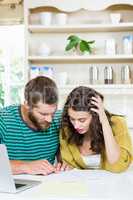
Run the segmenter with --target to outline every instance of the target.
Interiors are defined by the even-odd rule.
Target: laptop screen
[[[8,153],[5,145],[4,144],[0,144],[0,192],[4,192],[15,193],[18,191],[26,189],[35,186],[33,185],[37,185],[41,183],[40,181],[34,180],[15,179],[14,181],[13,177],[12,172],[9,159],[8,157]]]

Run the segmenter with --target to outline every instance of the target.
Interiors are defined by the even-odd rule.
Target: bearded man
[[[54,81],[49,78],[42,76],[38,76],[27,83],[25,87],[25,93],[24,91],[25,100],[23,105],[13,105],[5,107],[0,110],[0,143],[6,145],[12,169],[13,174],[23,174],[21,173],[30,174],[41,174],[46,175],[52,173],[56,171],[56,167],[53,165],[58,151],[59,145],[59,133],[60,117],[60,113],[61,112],[57,111],[58,95],[57,87]]]

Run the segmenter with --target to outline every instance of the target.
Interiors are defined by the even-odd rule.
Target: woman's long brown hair
[[[82,86],[78,87],[73,90],[72,91],[67,98],[66,103],[65,103],[62,115],[62,122],[61,126],[62,130],[62,137],[68,141],[68,143],[75,144],[78,146],[82,145],[85,135],[84,133],[83,135],[77,134],[77,132],[70,121],[68,114],[68,109],[71,108],[75,111],[83,111],[91,113],[92,117],[88,132],[85,134],[89,134],[89,136],[91,143],[91,150],[97,153],[101,153],[104,147],[104,141],[102,127],[100,122],[99,117],[97,113],[93,111],[91,111],[91,108],[95,108],[97,107],[92,104],[91,103],[91,98],[93,97],[100,96],[100,97],[103,101],[104,97],[101,94],[93,89],[88,87],[87,87]],[[112,114],[105,110],[105,112],[108,118],[110,125],[111,123],[111,118]],[[67,135],[65,134],[66,126],[68,131]]]

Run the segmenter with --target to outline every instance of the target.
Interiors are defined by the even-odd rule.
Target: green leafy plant
[[[67,39],[68,41],[69,39],[69,41],[65,48],[65,51],[68,51],[72,49],[78,50],[82,53],[86,52],[91,53],[92,53],[93,45],[95,41],[96,40],[91,41],[87,41],[82,39],[79,37],[75,35],[70,35]]]

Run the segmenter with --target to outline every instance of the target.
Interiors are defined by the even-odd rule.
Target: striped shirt
[[[59,128],[60,122],[61,112],[57,111],[54,116],[51,124],[49,128],[43,132],[34,130],[28,126],[28,124],[24,122],[21,115],[20,106],[13,105],[4,108],[0,110],[0,143],[2,143],[6,145],[8,151],[9,159],[12,160],[25,160],[30,161],[44,159],[48,160],[51,164],[53,164],[55,159],[55,156],[57,152],[59,145]]]

